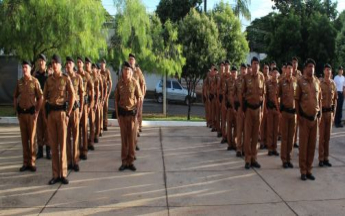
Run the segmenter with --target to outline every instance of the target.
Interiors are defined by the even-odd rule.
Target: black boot
[[[38,149],[38,151],[36,155],[36,159],[39,159],[43,157],[43,146],[39,146]]]
[[[46,157],[49,161],[51,159],[51,155],[50,146],[46,146]]]

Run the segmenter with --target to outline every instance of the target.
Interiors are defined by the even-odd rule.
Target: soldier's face
[[[91,63],[90,62],[86,62],[85,64],[87,71],[91,71]]]
[[[266,75],[267,74],[269,70],[269,66],[268,65],[264,65],[263,71]]]
[[[229,70],[230,65],[229,64],[225,64],[225,72],[228,72]]]
[[[277,73],[278,75],[278,71],[277,70],[273,70],[271,74],[272,78],[273,79],[277,79],[278,78]]]
[[[24,76],[29,76],[31,73],[31,67],[29,65],[25,64],[23,66],[22,64],[22,69]]]
[[[78,60],[77,63],[78,69],[82,69],[84,67],[84,63],[80,60]]]
[[[58,72],[61,71],[61,66],[62,68],[61,64],[56,62],[57,61],[52,61],[52,67],[54,72]]]
[[[130,65],[134,66],[136,62],[135,59],[136,58],[130,57],[129,56],[129,61]]]
[[[292,61],[293,67],[293,68],[295,71],[298,67],[298,62],[294,60]]]
[[[255,61],[253,61],[252,64],[252,72],[255,73],[259,71],[260,67],[259,62]]]
[[[101,69],[104,70],[105,70],[106,65],[103,61],[101,64]]]
[[[97,68],[95,67],[92,68],[93,73],[97,75]]]
[[[123,79],[128,80],[131,76],[131,69],[128,67],[124,67],[122,74],[123,75]]]
[[[247,73],[247,68],[242,67],[241,70],[241,75],[246,75]]]
[[[72,72],[74,67],[74,63],[72,61],[68,61],[66,65],[67,71]]]
[[[342,69],[338,71],[339,76],[340,75],[343,75],[343,70]]]
[[[46,61],[42,60],[44,59],[39,59],[40,70],[41,69],[45,69],[46,67]]]
[[[311,63],[310,62],[307,66],[306,71],[306,75],[310,77],[312,77],[314,75],[315,69],[315,65]]]
[[[236,78],[237,76],[237,71],[236,70],[232,70],[231,73],[232,78]]]
[[[284,70],[287,77],[288,77],[292,75],[292,73],[293,67],[291,66],[287,66],[286,68],[285,66],[285,70],[283,67],[283,72]]]
[[[325,68],[324,71],[324,76],[326,77],[330,77],[331,73],[331,69],[329,68]]]

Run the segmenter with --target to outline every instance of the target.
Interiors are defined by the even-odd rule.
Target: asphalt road
[[[163,104],[157,103],[155,100],[151,99],[145,99],[143,107],[143,113],[146,114],[162,114],[163,112]],[[167,115],[176,115],[180,116],[187,115],[188,110],[188,106],[181,103],[177,103],[171,102],[167,104]],[[204,117],[205,115],[205,110],[203,105],[201,104],[193,104],[191,108],[191,115],[193,116]],[[109,104],[109,108],[110,110],[114,110],[114,100],[110,98]]]

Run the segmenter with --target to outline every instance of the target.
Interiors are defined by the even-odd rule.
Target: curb
[[[206,123],[204,122],[199,122],[179,121],[143,121],[142,124],[142,126],[147,127],[202,127],[206,126]],[[17,117],[0,117],[0,124],[14,124],[18,125],[19,123]],[[108,126],[113,127],[118,127],[118,121],[115,119],[108,119]]]

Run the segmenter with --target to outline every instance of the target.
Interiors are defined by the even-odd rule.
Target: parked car
[[[171,79],[167,79],[166,84],[167,100],[170,101],[174,101],[183,102],[187,105],[192,102],[196,101],[196,94],[194,91],[191,95],[191,98],[188,97],[188,90],[181,85],[177,80]],[[156,84],[155,91],[155,96],[158,103],[162,103],[163,101],[163,97],[162,88],[163,81],[161,80]]]

